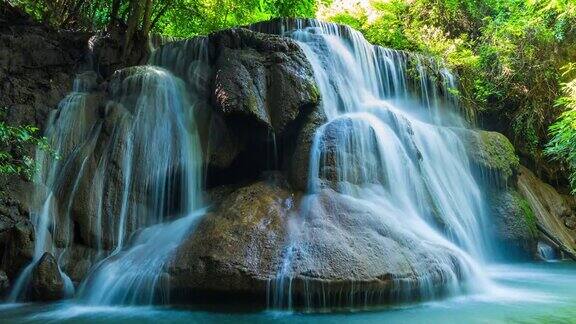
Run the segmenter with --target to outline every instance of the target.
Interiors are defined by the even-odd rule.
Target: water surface
[[[265,323],[269,322],[288,323],[367,323],[371,322],[386,323],[576,323],[576,263],[568,262],[506,265],[489,267],[489,274],[501,287],[488,294],[460,296],[445,300],[375,309],[312,314],[293,312],[259,311],[254,312],[246,311],[186,309],[180,309],[172,307],[118,307],[82,305],[76,302],[65,302],[49,304],[9,304],[0,306],[0,323],[7,323],[200,323]]]

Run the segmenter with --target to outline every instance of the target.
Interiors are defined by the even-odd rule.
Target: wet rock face
[[[273,276],[281,261],[281,253],[286,241],[286,223],[295,211],[294,197],[284,185],[266,181],[261,181],[233,191],[223,199],[216,210],[206,215],[186,242],[180,247],[168,269],[171,279],[170,285],[174,290],[176,295],[186,296],[193,291],[202,291],[208,293],[224,292],[241,294],[246,293],[260,295],[265,293],[267,280]]]
[[[290,39],[264,34],[257,33],[244,29],[233,29],[211,35],[211,41],[216,45],[217,56],[215,65],[214,88],[213,99],[217,108],[224,116],[229,117],[241,116],[246,118],[257,126],[262,126],[281,136],[288,125],[296,119],[303,109],[311,110],[313,105],[319,101],[319,94],[315,84],[312,69],[298,45]]]
[[[9,21],[5,24],[0,23],[0,93],[0,107],[6,107],[10,110],[6,115],[8,123],[21,124],[30,124],[42,127],[45,121],[49,110],[53,109],[71,88],[74,74],[87,49],[87,35],[70,33],[52,30],[47,27],[24,21]],[[2,3],[0,11],[5,7]]]
[[[527,201],[514,189],[509,189],[504,191],[494,192],[488,197],[491,210],[494,220],[491,226],[491,232],[495,234],[497,241],[496,245],[500,247],[506,247],[504,252],[507,258],[525,259],[526,260],[535,259],[537,253],[538,231],[534,214]]]
[[[297,136],[296,141],[295,148],[290,158],[290,162],[288,172],[290,184],[297,190],[305,192],[308,188],[308,180],[310,172],[310,157],[316,131],[320,126],[326,122],[326,116],[320,110],[315,110],[315,111],[306,116],[302,126]]]
[[[38,127],[41,133],[48,119],[49,111],[57,107],[58,103],[72,88],[74,75],[82,62],[87,49],[88,34],[55,30],[43,25],[35,23],[28,15],[4,1],[0,3],[0,109],[0,120],[10,125],[30,125]],[[15,278],[20,271],[32,258],[34,246],[34,232],[28,213],[34,203],[31,199],[30,193],[35,191],[31,182],[21,177],[1,175],[0,180],[1,195],[0,202],[0,269],[4,270],[10,282],[14,282]],[[25,153],[29,156],[34,156],[34,147],[28,146]],[[10,152],[10,146],[1,148]]]
[[[316,157],[309,156],[310,160],[318,158],[318,175],[313,175],[313,178],[317,176],[322,183],[317,185],[330,187],[338,191],[341,186],[350,184],[359,185],[370,183],[385,183],[385,171],[381,166],[381,160],[378,155],[379,151],[377,140],[369,124],[349,118],[341,118],[326,124],[318,138]],[[365,146],[360,139],[358,134],[369,134],[370,140]]]
[[[170,285],[174,298],[189,301],[194,298],[212,298],[216,301],[246,295],[248,299],[261,305],[266,299],[266,291],[273,285],[283,266],[291,242],[296,242],[293,256],[288,264],[287,274],[293,278],[292,293],[297,303],[304,303],[304,296],[314,299],[319,296],[314,294],[322,290],[327,298],[335,302],[343,292],[348,294],[354,286],[356,302],[382,302],[392,298],[395,288],[404,287],[416,296],[420,281],[426,276],[431,289],[441,290],[446,270],[428,251],[417,242],[407,237],[397,236],[371,207],[357,203],[355,199],[337,193],[329,189],[324,190],[318,195],[300,198],[290,193],[290,189],[281,183],[263,181],[239,188],[226,196],[215,211],[206,215],[191,237],[179,249],[168,269],[171,278]],[[451,259],[452,251],[439,249],[434,252],[442,255],[444,259],[454,260],[450,266],[458,269],[456,258]],[[297,227],[303,232],[289,230],[297,222],[304,222]]]
[[[31,299],[38,301],[51,301],[61,299],[65,296],[65,287],[64,280],[61,275],[55,258],[49,253],[45,253],[38,262],[32,271],[32,277],[29,294]]]
[[[550,185],[539,179],[536,175],[522,165],[519,170],[518,184],[518,190],[528,203],[534,214],[536,222],[542,235],[553,242],[559,250],[563,251],[572,258],[576,260],[576,230],[570,226],[572,221],[576,216],[573,197],[567,197],[560,194]]]
[[[32,260],[34,249],[34,232],[33,227],[28,218],[28,214],[17,200],[6,198],[0,198],[0,270],[4,270],[7,275],[10,279],[14,280],[18,273],[26,264]]]
[[[537,258],[537,251],[538,231],[534,214],[525,198],[518,192],[516,183],[520,168],[519,159],[512,144],[504,135],[499,133],[479,130],[474,131],[462,130],[460,134],[464,137],[469,158],[474,169],[477,181],[484,184],[485,196],[491,217],[491,224],[486,230],[489,235],[493,235],[496,241],[494,245],[499,248],[503,257],[524,260],[529,260]]]
[[[10,284],[8,277],[4,271],[0,271],[0,297],[1,297],[5,295],[9,292]]]
[[[42,131],[48,119],[49,111],[57,107],[58,103],[72,88],[74,74],[86,52],[88,35],[61,31],[57,31],[45,26],[35,23],[24,13],[2,1],[0,5],[0,94],[0,119],[10,125],[30,125],[38,127]],[[14,176],[9,177],[4,175],[0,177],[0,188],[3,188],[3,196],[15,201],[22,206],[24,210],[29,210],[31,202],[28,196],[30,192],[34,191],[30,182],[26,179]],[[25,154],[34,157],[34,147],[28,145]],[[5,261],[15,263],[5,267],[19,266],[22,262],[16,260],[21,258]],[[2,207],[13,208],[1,202]],[[10,277],[15,270],[8,270]],[[4,149],[10,151],[10,147]],[[28,218],[27,214],[22,217]]]

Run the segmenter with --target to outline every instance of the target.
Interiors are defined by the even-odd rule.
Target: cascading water
[[[271,308],[351,306],[392,300],[425,299],[472,290],[491,284],[483,275],[481,264],[490,257],[493,250],[483,228],[487,220],[482,192],[474,177],[460,133],[467,126],[458,116],[457,98],[450,91],[456,87],[456,78],[427,57],[372,46],[357,32],[346,27],[298,19],[295,26],[283,25],[284,34],[296,40],[311,64],[321,97],[321,113],[325,123],[315,131],[310,152],[308,189],[301,201],[300,215],[288,219],[287,242],[276,276],[269,281],[268,302]],[[34,260],[21,275],[12,294],[14,300],[22,295],[34,265],[47,250],[55,255],[68,274],[74,270],[74,254],[90,253],[90,274],[80,283],[79,298],[90,304],[145,304],[168,302],[169,275],[164,272],[167,262],[204,213],[201,207],[202,157],[199,140],[195,116],[198,106],[209,107],[211,70],[208,38],[199,38],[164,46],[153,54],[150,65],[117,71],[109,84],[110,94],[107,106],[95,108],[89,104],[94,74],[88,74],[78,79],[75,89],[50,120],[47,136],[63,158],[58,161],[44,156],[38,200],[43,202],[36,217],[37,242]],[[344,227],[361,231],[366,227],[366,238],[357,246],[372,248],[365,253],[355,248],[356,241],[318,240],[315,230],[323,225],[337,234]],[[348,265],[340,268],[322,255],[330,252],[331,245],[350,244]],[[279,169],[275,133],[269,132],[273,145],[269,169]],[[320,268],[330,268],[330,280],[323,281]],[[75,250],[72,242],[90,247],[89,252]],[[362,220],[344,218],[350,210]],[[429,65],[435,65],[434,73],[430,73]],[[371,246],[371,238],[380,240]]]
[[[311,154],[308,196],[304,199],[299,220],[290,226],[290,237],[283,262],[275,280],[270,283],[269,305],[274,308],[292,308],[294,301],[293,291],[294,271],[309,252],[308,247],[314,239],[305,232],[314,224],[322,189],[329,188],[353,199],[355,204],[369,208],[378,214],[377,221],[388,229],[396,241],[405,242],[429,256],[434,264],[412,269],[418,278],[407,285],[400,280],[396,282],[396,294],[390,298],[401,300],[406,297],[433,298],[437,293],[436,281],[441,281],[447,293],[453,293],[487,284],[479,265],[490,251],[489,242],[482,230],[486,217],[481,189],[474,179],[464,146],[456,130],[465,124],[458,118],[454,117],[456,101],[449,88],[455,86],[455,79],[445,68],[439,73],[440,81],[426,73],[425,58],[374,46],[365,41],[361,34],[346,27],[314,21],[297,21],[297,26],[280,26],[285,34],[297,40],[312,65],[322,98],[322,108],[328,121],[316,131]],[[305,307],[329,306],[327,291],[308,291],[307,287],[302,302]],[[345,303],[350,306],[370,302],[368,297],[357,298],[351,290]],[[417,83],[408,76],[415,71]],[[472,287],[471,279],[480,284]]]
[[[80,286],[78,294],[81,299],[91,304],[134,304],[167,302],[166,281],[162,271],[164,265],[182,240],[204,213],[201,207],[202,157],[194,114],[194,93],[186,90],[183,82],[167,70],[151,65],[119,70],[112,78],[110,86],[110,99],[103,111],[88,103],[97,77],[91,72],[80,75],[75,82],[74,91],[61,104],[50,119],[46,134],[53,148],[62,157],[40,156],[38,160],[43,162],[36,199],[43,202],[35,222],[37,236],[34,259],[21,275],[11,295],[13,301],[24,296],[32,270],[45,251],[56,255],[60,265],[74,269],[73,254],[80,253],[72,248],[72,241],[80,241],[94,248],[90,258],[93,262],[92,271]],[[74,213],[78,210],[88,210],[91,215],[85,218],[90,221],[78,229],[80,218]],[[198,46],[196,59],[202,60],[207,50],[206,46]],[[61,271],[66,280],[67,287],[73,288],[71,280]]]
[[[146,206],[128,206],[127,201],[123,203],[119,221],[117,246],[110,256],[106,258],[88,278],[82,288],[81,295],[88,303],[103,304],[137,304],[167,301],[167,296],[158,293],[166,291],[162,277],[162,267],[167,259],[203,213],[200,207],[201,156],[191,106],[180,81],[164,69],[146,66],[137,70],[117,85],[113,96],[125,107],[133,106],[131,125],[126,133],[127,151],[122,155],[125,175],[124,194],[144,189],[151,192],[151,202]],[[129,232],[127,228],[133,221],[140,222],[134,229],[143,228],[126,250],[124,239]],[[141,89],[134,102],[134,86]],[[184,215],[176,220],[168,222],[170,217],[174,217]],[[167,206],[171,201],[175,201],[177,206]]]
[[[51,148],[61,156],[71,156],[68,161],[51,155],[42,150],[38,151],[36,159],[41,162],[41,169],[35,182],[42,184],[36,194],[36,200],[42,201],[40,209],[35,213],[31,213],[36,234],[33,260],[26,267],[19,276],[8,298],[9,301],[14,302],[24,297],[34,268],[45,252],[50,252],[58,258],[66,252],[51,238],[61,232],[61,241],[70,240],[69,207],[64,210],[65,215],[58,215],[58,207],[55,201],[55,193],[59,192],[67,179],[61,177],[62,170],[68,167],[67,163],[83,152],[92,148],[94,144],[94,137],[90,135],[92,128],[85,117],[93,113],[86,110],[86,102],[89,96],[89,92],[96,82],[94,73],[87,72],[78,76],[74,82],[73,91],[60,102],[58,109],[52,112],[49,118],[46,136],[49,140]],[[59,269],[65,281],[67,296],[73,295],[74,288],[70,278]],[[87,158],[82,158],[80,174]],[[74,187],[71,196],[75,193]]]
[[[556,252],[553,247],[548,244],[544,242],[538,242],[537,249],[538,247],[538,253],[543,260],[548,261],[554,261],[558,259],[556,255]]]

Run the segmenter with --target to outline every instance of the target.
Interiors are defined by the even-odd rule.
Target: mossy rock
[[[469,133],[467,137],[468,150],[471,161],[482,172],[484,176],[498,184],[512,184],[514,178],[517,174],[519,166],[519,159],[515,152],[515,149],[511,142],[503,135],[497,132],[483,131],[475,131]]]
[[[530,205],[528,201],[515,191],[514,193],[515,204],[520,207],[523,216],[526,224],[533,238],[536,238],[538,235],[538,231],[537,222],[535,214]]]
[[[529,259],[535,257],[538,237],[538,232],[535,215],[528,202],[513,189],[506,190],[498,190],[491,192],[489,199],[493,221],[492,233],[494,234],[499,247],[503,247],[508,257],[518,257],[524,259]]]

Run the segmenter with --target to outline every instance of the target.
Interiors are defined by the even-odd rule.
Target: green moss
[[[535,214],[534,213],[528,201],[522,197],[517,193],[514,194],[517,204],[521,209],[525,219],[526,224],[528,227],[533,237],[535,237],[538,235],[538,231]]]
[[[479,133],[478,152],[475,152],[479,161],[484,167],[497,172],[503,180],[508,180],[519,166],[519,159],[512,144],[510,142],[504,135],[494,132],[480,131]]]
[[[321,97],[320,91],[315,81],[316,80],[311,80],[308,87],[309,94],[312,102],[313,102],[317,104],[320,100],[320,95]]]

